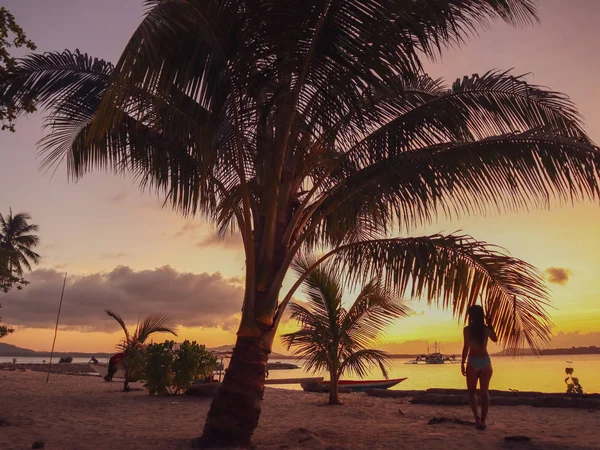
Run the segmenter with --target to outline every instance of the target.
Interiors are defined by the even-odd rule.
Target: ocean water
[[[491,358],[494,371],[491,382],[491,389],[548,392],[563,392],[567,389],[564,382],[566,361],[570,361],[574,371],[574,376],[579,378],[580,383],[586,393],[600,393],[600,355],[551,355],[542,357],[526,356],[517,358],[500,356]],[[430,388],[466,388],[466,382],[460,371],[460,364],[422,365],[404,364],[408,359],[393,359],[389,378],[408,378],[391,389],[396,390],[422,390]],[[328,379],[328,374],[313,374],[301,369],[271,371],[269,375],[270,379],[323,376]],[[366,379],[382,379],[381,372],[374,369]],[[278,387],[290,389],[301,389],[300,385],[272,385]],[[293,362],[289,360],[279,360],[283,362]],[[352,375],[344,378],[352,379]],[[301,366],[301,361],[296,364]]]
[[[50,359],[49,357],[16,357],[17,363],[24,364],[34,364],[49,363]],[[72,363],[81,364],[87,364],[91,357],[91,354],[90,357],[74,357]],[[0,356],[0,363],[10,363],[13,361],[13,357],[6,357]],[[108,358],[96,358],[101,363],[108,363]],[[60,357],[53,357],[52,364],[58,364]]]
[[[494,373],[491,382],[491,389],[548,392],[564,392],[566,388],[564,381],[566,376],[564,370],[568,360],[586,393],[600,393],[600,355],[553,355],[544,357],[526,356],[516,358],[500,356],[492,357]],[[404,390],[422,390],[430,388],[465,388],[465,380],[460,371],[460,364],[424,365],[404,364],[408,359],[393,359],[389,374],[389,378],[408,378],[391,389]],[[269,379],[294,378],[322,376],[328,379],[328,374],[314,374],[302,369],[272,370],[269,375]],[[37,363],[48,362],[50,358],[28,357],[17,358],[17,363]],[[289,389],[302,389],[298,383],[288,385],[271,385],[275,387]],[[366,379],[382,379],[381,372],[374,369]],[[90,358],[74,358],[72,363],[87,363]],[[269,362],[292,363],[296,361],[274,359]],[[12,362],[12,357],[0,357],[0,362]],[[58,364],[58,358],[53,358],[53,364]],[[108,363],[107,359],[98,359],[102,363]],[[303,365],[300,360],[296,365]]]

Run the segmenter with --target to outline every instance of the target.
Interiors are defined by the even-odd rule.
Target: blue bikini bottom
[[[483,357],[469,357],[468,360],[468,364],[469,364],[475,369],[479,371],[480,371],[491,365],[491,360],[489,356],[490,355]]]

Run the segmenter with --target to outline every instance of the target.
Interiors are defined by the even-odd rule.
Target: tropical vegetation
[[[35,233],[38,229],[37,225],[29,223],[31,216],[27,213],[19,213],[14,216],[11,209],[5,218],[0,212],[0,291],[7,293],[14,287],[19,290],[29,283],[23,276],[23,267],[31,271],[31,264],[38,263],[40,256],[31,249],[39,244],[39,238]],[[14,332],[14,329],[0,324],[0,339]],[[0,8],[0,21],[1,19],[1,12],[2,8]]]
[[[528,83],[525,78],[502,70],[460,78],[450,85],[423,73],[423,59],[437,57],[447,46],[460,44],[495,18],[516,26],[536,22],[536,0],[349,0],[345,1],[237,0],[207,2],[202,0],[144,0],[149,10],[125,47],[116,66],[76,51],[33,55],[24,58],[0,87],[0,96],[20,105],[33,97],[46,110],[48,135],[41,141],[44,168],[65,161],[70,176],[77,178],[94,169],[109,169],[135,177],[142,187],[157,190],[182,214],[200,214],[217,226],[221,233],[240,233],[245,253],[245,292],[237,341],[224,382],[209,411],[203,434],[203,444],[247,445],[259,420],[266,364],[279,323],[296,288],[323,262],[330,260],[344,272],[343,285],[351,288],[375,278],[396,295],[406,294],[452,310],[459,320],[473,303],[483,303],[504,346],[540,348],[548,339],[552,327],[545,309],[549,299],[542,275],[532,266],[474,238],[455,234],[418,237],[394,237],[445,216],[454,219],[473,214],[522,210],[599,197],[600,152],[584,131],[576,107],[565,95]],[[300,277],[291,291],[280,297],[281,286],[295,257],[301,251],[320,251],[324,255]]]
[[[116,313],[110,310],[105,310],[106,314],[116,320],[124,331],[125,337],[117,348],[125,355],[121,363],[125,371],[123,391],[129,391],[129,382],[141,379],[145,366],[145,351],[146,347],[145,342],[152,334],[159,333],[169,333],[177,336],[174,326],[170,317],[166,315],[150,315],[137,324],[134,332],[130,333],[122,317]]]
[[[585,394],[578,378],[573,376],[574,370],[570,365],[565,368],[565,373],[567,376],[564,381],[566,385],[566,394]]]
[[[292,333],[283,335],[282,339],[289,349],[294,346],[294,354],[303,361],[306,368],[316,373],[325,372],[329,373],[329,404],[334,405],[343,404],[339,398],[338,382],[345,373],[354,374],[361,378],[367,376],[374,365],[379,367],[384,377],[388,379],[389,356],[383,351],[371,348],[377,343],[386,327],[396,319],[408,315],[409,309],[398,301],[390,290],[373,279],[363,287],[352,304],[345,308],[343,302],[343,276],[330,262],[316,268],[305,278],[304,285],[309,302],[294,302],[290,304],[291,318],[299,322],[300,329]],[[308,272],[308,268],[314,263],[314,258],[302,256],[295,261],[295,270],[301,275]]]
[[[40,258],[39,254],[35,253],[32,249],[39,244],[39,237],[35,234],[38,230],[38,225],[30,223],[31,217],[29,213],[24,212],[13,214],[11,209],[9,209],[9,215],[3,216],[0,212],[0,248],[2,252],[3,269],[9,277],[23,275],[24,269],[28,270],[32,269],[31,264],[37,264]]]
[[[193,341],[186,340],[177,346],[173,340],[168,340],[163,343],[148,344],[144,357],[145,362],[144,375],[145,386],[150,395],[175,395],[186,391],[196,379],[204,379],[212,376],[213,371],[217,364],[217,360],[213,353],[207,350],[202,346]]]
[[[26,35],[24,31],[17,23],[14,16],[4,7],[0,7],[0,83],[4,82],[5,78],[17,65],[17,59],[10,54],[10,49],[24,47],[30,50],[36,50],[36,46]],[[15,126],[14,122],[17,116],[21,112],[31,112],[35,111],[33,98],[24,99],[24,101],[19,101],[19,107],[10,97],[6,97],[0,100],[0,124],[1,130],[6,130],[15,131]]]

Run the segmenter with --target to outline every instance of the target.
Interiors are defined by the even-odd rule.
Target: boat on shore
[[[91,368],[98,374],[103,378],[107,375],[108,371],[108,364],[94,364],[90,363],[89,366]],[[124,379],[125,377],[125,371],[120,366],[117,371],[113,376],[113,378],[119,378]]]
[[[388,389],[398,384],[407,379],[406,377],[402,378],[385,380],[339,380],[338,385],[340,391],[362,392],[367,389]],[[330,381],[321,381],[319,382],[302,382],[301,385],[304,391],[311,392],[325,392],[329,391],[329,387]]]

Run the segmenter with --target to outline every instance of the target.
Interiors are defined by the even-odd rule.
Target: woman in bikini
[[[472,305],[468,311],[468,325],[463,329],[464,343],[461,362],[461,373],[466,377],[469,403],[475,418],[477,429],[484,430],[486,427],[486,420],[489,408],[489,386],[493,371],[490,358],[487,349],[488,338],[497,343],[497,336],[490,324],[489,320],[484,321],[484,312],[482,307],[478,305]],[[476,397],[477,381],[479,380],[481,399],[481,416],[479,416]]]

